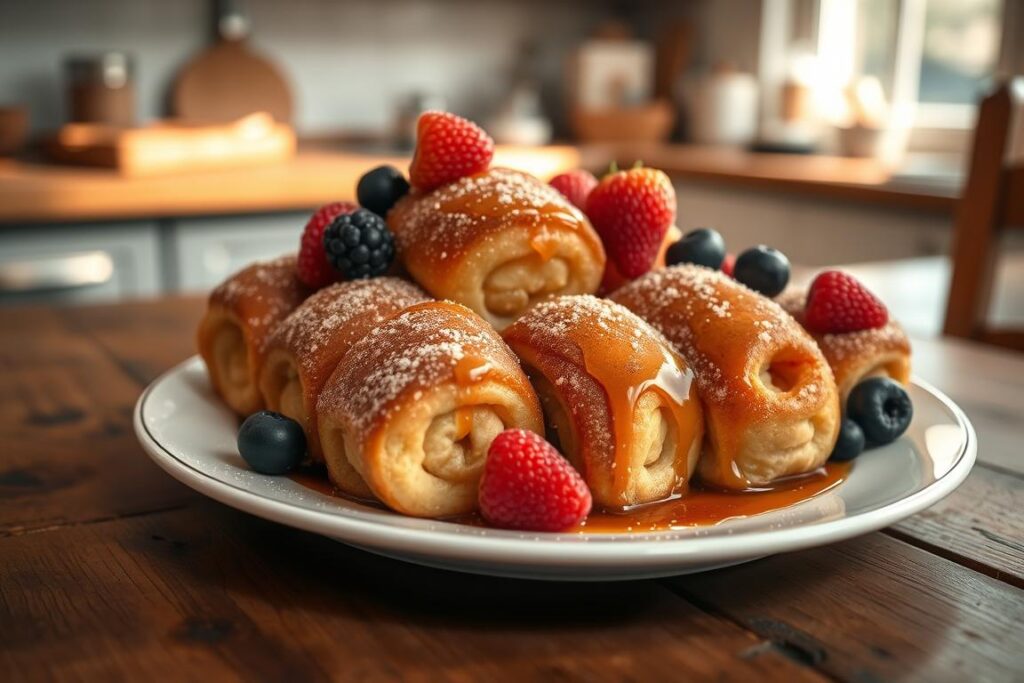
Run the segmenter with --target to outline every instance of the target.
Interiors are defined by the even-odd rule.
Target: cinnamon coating
[[[496,168],[458,181],[425,194],[414,193],[402,199],[388,214],[388,223],[396,238],[399,258],[416,281],[435,297],[455,300],[471,308],[500,331],[534,303],[559,294],[592,293],[598,289],[606,259],[600,240],[585,216],[556,190],[527,174],[513,170]]]
[[[552,438],[587,481],[595,501],[608,509],[660,501],[685,491],[700,454],[703,435],[703,417],[691,370],[660,333],[628,310],[608,300],[585,295],[563,297],[538,304],[507,329],[503,336],[522,361],[541,399]]]
[[[394,314],[409,306],[430,299],[418,286],[399,278],[384,277],[338,283],[320,290],[308,298],[279,325],[268,342],[266,359],[261,375],[260,386],[268,407],[298,421],[306,432],[309,454],[313,460],[322,461],[323,457],[317,428],[316,405],[323,385],[353,344]],[[346,475],[339,475],[334,478],[341,489],[353,495],[368,496],[369,490],[353,470]]]
[[[684,264],[648,274],[615,292],[611,298],[639,315],[668,338],[693,368],[705,411],[707,436],[698,470],[702,479],[726,488],[739,489],[768,483],[780,477],[812,471],[827,461],[839,431],[839,399],[832,372],[814,341],[779,305],[715,270]]]
[[[258,382],[270,335],[281,321],[303,301],[309,293],[296,276],[296,257],[290,254],[271,261],[255,263],[233,275],[211,292],[207,309],[199,327],[197,337],[199,352],[206,363],[213,388],[236,413],[247,415],[260,410],[264,405]]]
[[[329,473],[333,476],[341,459],[347,459],[378,498],[397,511],[414,516],[443,517],[473,511],[477,504],[477,487],[490,442],[504,429],[519,427],[543,433],[543,421],[536,396],[514,355],[491,327],[468,308],[449,302],[428,302],[409,307],[370,332],[351,348],[325,385],[318,402],[319,432]]]

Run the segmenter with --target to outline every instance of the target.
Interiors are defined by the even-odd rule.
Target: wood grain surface
[[[890,529],[823,548],[777,556],[730,569],[661,581],[583,584],[515,581],[448,573],[393,561],[240,513],[191,493],[150,464],[131,434],[130,410],[145,384],[192,353],[192,333],[203,303],[193,298],[65,310],[40,308],[6,310],[0,332],[0,494],[0,680],[392,680],[396,681],[555,680],[1015,681],[1024,676],[1024,593],[1022,589],[1024,476],[1005,452],[983,462],[957,492],[933,508]],[[1024,404],[1024,396],[997,354],[969,347],[975,363],[972,391],[1001,386],[1004,400]],[[957,401],[955,368],[941,378],[943,342],[930,342],[927,379],[944,380]],[[1002,449],[1021,428],[1010,413],[991,443]],[[953,345],[947,359],[956,364],[964,348]]]

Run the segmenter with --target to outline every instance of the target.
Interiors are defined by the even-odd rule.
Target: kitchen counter
[[[0,434],[6,453],[0,472],[0,630],[0,679],[37,679],[368,680],[760,680],[764,681],[1013,680],[1021,674],[1020,632],[1024,624],[1024,468],[1018,451],[1024,412],[1024,359],[957,341],[915,339],[915,363],[922,376],[950,394],[977,423],[979,462],[962,487],[937,505],[888,529],[830,545],[698,575],[623,583],[539,583],[462,575],[398,562],[254,517],[206,499],[164,474],[144,454],[132,433],[132,407],[146,383],[194,352],[192,332],[203,309],[201,298],[173,299],[74,309],[35,307],[6,311],[0,342]]]
[[[354,153],[323,147],[304,148],[288,163],[173,176],[127,179],[110,170],[0,159],[0,224],[50,223],[275,212],[309,209],[329,201],[353,198],[356,181],[367,169],[384,162],[405,168],[408,157]],[[648,166],[662,168],[678,179],[688,179],[926,211],[952,213],[959,190],[956,184],[916,185],[895,179],[892,172],[876,161],[836,157],[749,153],[744,151],[683,145],[590,145],[532,148],[498,147],[495,163],[520,168],[545,178],[572,167],[605,168],[613,158],[627,165],[640,158]]]
[[[738,149],[684,145],[655,145],[626,149],[619,156],[620,163],[631,163],[633,159],[642,159],[645,165],[663,169],[678,179],[691,179],[748,188],[794,193],[815,197],[951,214],[960,193],[960,181],[944,175],[933,180],[926,180],[922,177],[903,177],[899,172],[876,160],[836,156],[759,153]]]

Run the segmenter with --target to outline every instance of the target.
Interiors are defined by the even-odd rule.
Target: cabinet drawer
[[[184,219],[174,222],[172,236],[175,285],[179,291],[205,291],[217,285],[229,275],[257,260],[264,260],[297,250],[302,231],[309,216],[307,212],[223,218]]]
[[[100,302],[158,294],[161,290],[162,276],[158,247],[158,234],[156,223],[134,222],[112,226],[92,224],[11,228],[0,230],[0,303],[8,304],[38,302],[55,303]]]

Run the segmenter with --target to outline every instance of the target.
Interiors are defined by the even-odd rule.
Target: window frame
[[[895,0],[896,24],[896,49],[892,65],[890,102],[893,125],[906,130],[912,147],[918,147],[918,142],[931,149],[939,148],[960,149],[968,137],[964,134],[974,128],[977,104],[939,103],[920,103],[918,98],[925,26],[927,0]],[[762,21],[759,75],[766,93],[775,93],[786,78],[786,63],[794,17],[798,11],[797,4],[807,0],[762,0]],[[819,57],[824,53],[832,71],[839,69],[838,78],[851,78],[857,59],[837,52],[849,49],[849,40],[838,44],[832,31],[822,29],[829,22],[848,22],[852,3],[847,0],[818,0],[815,30],[815,42]],[[1018,35],[1024,27],[1024,0],[1002,0],[1002,28],[995,69],[995,76],[1024,72],[1024,43]],[[774,112],[772,96],[765,99],[765,112]],[[801,16],[807,16],[807,7],[801,5]]]

